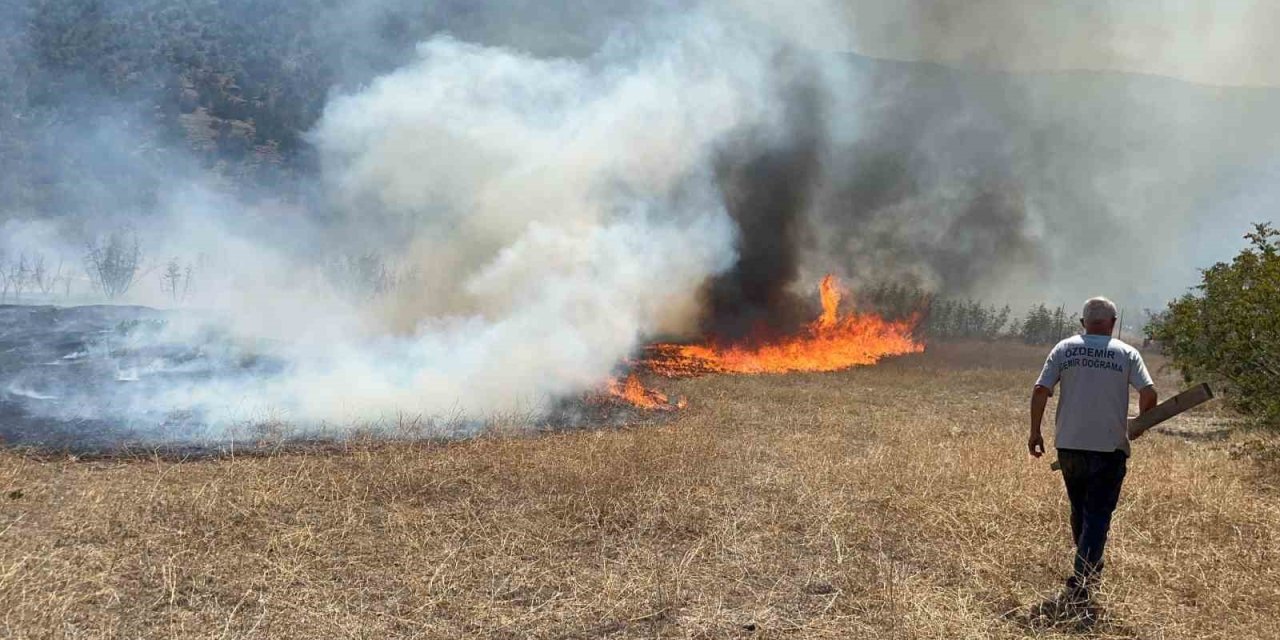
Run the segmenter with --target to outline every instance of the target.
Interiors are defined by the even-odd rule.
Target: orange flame
[[[656,390],[645,387],[636,375],[632,372],[623,382],[613,378],[608,382],[607,390],[610,395],[641,409],[652,410],[669,411],[685,407],[687,403],[686,398],[680,397],[675,404],[670,402],[669,396]]]
[[[820,295],[823,311],[816,324],[818,330],[829,330],[838,323],[838,308],[842,296],[839,286],[839,280],[832,274],[827,274],[820,283]]]
[[[839,311],[842,293],[839,281],[834,275],[827,275],[819,286],[823,313],[808,326],[806,333],[759,347],[662,344],[651,346],[645,363],[653,372],[668,376],[684,376],[708,373],[780,373],[806,371],[817,372],[838,370],[860,365],[874,364],[886,356],[922,352],[925,346],[912,338],[914,320],[893,322],[872,314],[849,313],[841,317]]]

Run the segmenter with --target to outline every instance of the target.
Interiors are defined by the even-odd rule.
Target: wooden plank
[[[1127,424],[1128,438],[1131,440],[1141,435],[1151,428],[1163,422],[1203,403],[1214,397],[1211,387],[1206,383],[1201,383],[1174,396],[1156,406],[1149,411],[1129,420]],[[1051,471],[1061,471],[1060,461],[1054,461],[1051,465]]]
[[[1149,429],[1173,417],[1205,402],[1214,397],[1211,389],[1207,383],[1202,383],[1175,396],[1161,403],[1149,411],[1128,421],[1128,435],[1131,440],[1139,436]]]

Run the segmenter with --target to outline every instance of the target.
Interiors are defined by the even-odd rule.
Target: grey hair
[[[1115,303],[1104,297],[1095,297],[1086,301],[1083,307],[1082,316],[1083,321],[1087,324],[1115,319],[1118,312]]]

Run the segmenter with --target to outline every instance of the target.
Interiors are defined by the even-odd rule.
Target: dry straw
[[[197,461],[50,461],[0,454],[0,558],[0,635],[7,637],[260,638],[971,638],[1082,637],[1074,629],[1032,629],[1018,613],[1056,591],[1070,560],[1061,477],[1024,455],[1026,396],[1042,355],[1039,350],[976,345],[940,348],[883,365],[834,374],[775,377],[708,377],[665,384],[691,399],[690,407],[667,424],[525,437],[502,435],[455,444],[354,446],[338,452]],[[1103,619],[1088,638],[1280,638],[1280,495],[1255,456],[1231,456],[1246,440],[1255,451],[1274,451],[1273,441],[1250,433],[1212,437],[1225,416],[1206,406],[1178,420],[1184,437],[1153,433],[1138,444],[1110,545]]]

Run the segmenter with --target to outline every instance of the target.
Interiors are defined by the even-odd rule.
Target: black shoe
[[[1061,597],[1063,606],[1061,612],[1063,621],[1074,623],[1081,630],[1088,630],[1098,623],[1100,611],[1087,587],[1075,584],[1074,580],[1069,580],[1068,585]]]
[[[1045,628],[1065,623],[1073,623],[1083,628],[1091,627],[1097,621],[1097,612],[1087,590],[1069,586],[1056,596],[1031,607],[1029,614],[1029,621],[1033,627]]]
[[[1101,612],[1099,607],[1091,601],[1074,604],[1069,611],[1069,615],[1062,621],[1071,624],[1079,631],[1088,631],[1098,624]]]
[[[1061,597],[1066,607],[1072,610],[1081,610],[1090,607],[1092,603],[1092,598],[1088,589],[1083,587],[1077,587],[1069,586],[1063,593]]]
[[[1065,591],[1057,595],[1031,607],[1029,614],[1031,620],[1043,624],[1053,625],[1071,617],[1073,609],[1073,599],[1069,592]]]
[[[1032,606],[1028,612],[1028,622],[1034,627],[1046,627],[1051,626],[1058,621],[1060,614],[1060,604],[1057,598],[1052,598]]]

